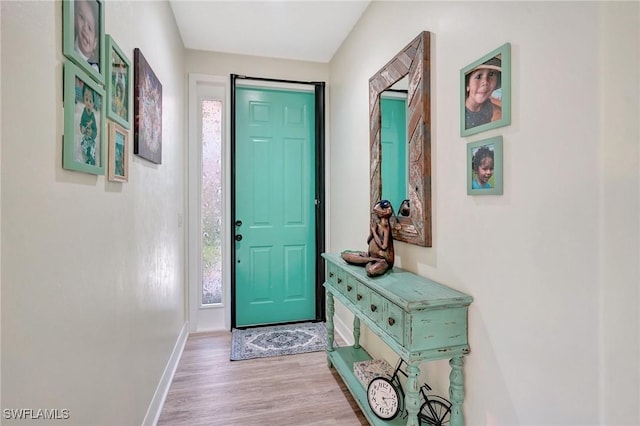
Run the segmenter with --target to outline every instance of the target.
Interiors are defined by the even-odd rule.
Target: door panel
[[[235,218],[243,223],[236,227],[236,235],[242,235],[241,241],[236,241],[235,286],[236,326],[245,326],[315,319],[315,182],[314,93],[238,87],[236,91]]]

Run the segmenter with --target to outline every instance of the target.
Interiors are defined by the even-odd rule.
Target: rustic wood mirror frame
[[[381,162],[381,122],[380,101],[381,93],[403,78],[408,75],[407,114],[408,170],[408,194],[410,202],[410,213],[409,217],[393,216],[392,221],[393,239],[421,246],[432,247],[431,180],[431,157],[430,78],[430,33],[424,30],[369,80],[370,138],[370,192],[371,210],[382,194]],[[393,206],[397,213],[399,206]]]

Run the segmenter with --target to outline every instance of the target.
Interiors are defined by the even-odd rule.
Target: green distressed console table
[[[335,367],[370,423],[382,425],[400,425],[417,426],[420,401],[418,379],[421,361],[449,358],[451,367],[449,393],[451,404],[451,426],[464,426],[462,407],[464,397],[463,356],[469,352],[467,331],[468,307],[472,301],[472,297],[430,280],[398,268],[394,268],[382,276],[371,278],[367,276],[364,268],[347,264],[338,253],[323,253],[327,266],[325,286],[327,292],[327,355],[329,367]],[[361,321],[407,363],[407,379],[405,389],[405,407],[409,416],[399,416],[391,421],[383,421],[374,415],[368,406],[366,391],[353,372],[353,363],[371,359],[371,356],[359,345]],[[334,297],[354,314],[353,332],[355,344],[349,347],[334,347]]]

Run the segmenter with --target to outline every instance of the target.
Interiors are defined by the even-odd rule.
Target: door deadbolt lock
[[[240,227],[242,225],[242,221],[241,220],[237,220],[235,223],[235,226]]]

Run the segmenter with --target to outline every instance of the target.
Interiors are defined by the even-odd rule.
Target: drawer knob
[[[352,286],[348,285],[347,286],[347,290],[349,293],[352,289]]]
[[[375,312],[377,310],[377,306],[373,304],[371,304],[370,308],[372,312]]]
[[[357,294],[357,295],[356,297],[358,301],[362,299],[362,295],[361,294]]]
[[[392,326],[395,324],[395,320],[393,318],[389,317],[388,319],[388,323],[391,327]]]

